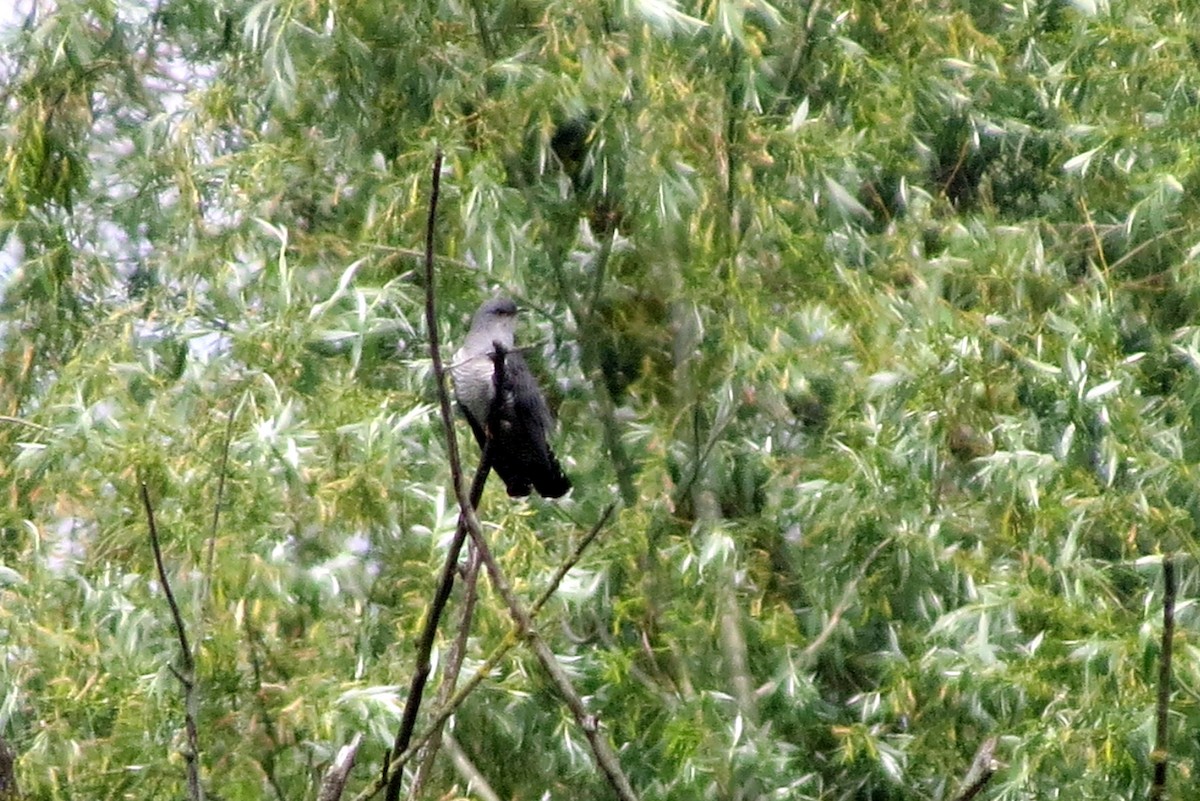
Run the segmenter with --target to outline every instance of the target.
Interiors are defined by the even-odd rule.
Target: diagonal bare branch
[[[318,801],[339,801],[346,785],[350,772],[354,765],[358,750],[363,739],[363,735],[360,731],[352,738],[351,742],[340,749],[322,781],[318,796]]]
[[[995,759],[995,753],[998,743],[998,738],[993,736],[986,739],[980,746],[966,775],[963,780],[960,792],[954,797],[954,801],[970,801],[978,795],[988,783],[998,768],[998,764]]]
[[[478,550],[472,547],[469,551],[463,574],[463,601],[455,638],[448,652],[435,703],[437,709],[444,708],[452,696],[465,658],[478,595],[478,579],[480,564]],[[421,750],[421,760],[409,792],[409,798],[418,799],[431,773],[441,744],[443,726],[436,726],[429,741]]]
[[[468,506],[462,509],[470,534],[479,552],[492,584],[507,605],[515,626],[516,634],[527,643],[554,685],[589,743],[595,760],[614,792],[621,801],[636,801],[637,797],[622,769],[614,751],[600,728],[598,719],[587,710],[568,676],[545,641],[533,626],[529,612],[520,603],[490,550],[473,509]]]
[[[387,785],[388,777],[401,771],[417,752],[424,747],[474,690],[488,678],[513,648],[521,642],[515,628],[484,660],[470,677],[454,694],[446,704],[435,712],[429,725],[419,736],[415,736],[407,749],[401,752],[393,752],[383,775],[356,796],[354,801],[368,801]],[[560,582],[578,561],[587,545],[591,543],[605,526],[614,507],[610,506],[602,515],[600,519],[553,574],[551,580],[539,596],[532,609],[540,611],[557,590]]]
[[[1163,557],[1162,566],[1164,586],[1163,609],[1163,627],[1161,644],[1159,680],[1156,708],[1156,744],[1151,756],[1154,771],[1150,794],[1151,801],[1159,801],[1166,797],[1167,770],[1169,763],[1169,716],[1170,710],[1172,649],[1174,634],[1174,612],[1177,590],[1177,582],[1174,561],[1170,554]]]
[[[146,483],[142,481],[140,485],[141,498],[147,518],[152,547],[159,579],[168,602],[179,644],[180,669],[172,668],[172,672],[184,687],[185,715],[185,727],[187,746],[185,757],[190,801],[203,801],[204,793],[199,774],[199,759],[195,665],[182,616],[166,572],[153,508]]]

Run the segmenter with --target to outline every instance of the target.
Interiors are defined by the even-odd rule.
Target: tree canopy
[[[400,720],[419,636],[458,516],[427,340],[423,260],[433,155],[444,152],[435,259],[438,332],[447,359],[479,301],[503,291],[527,310],[519,338],[560,421],[555,446],[576,487],[564,502],[511,501],[493,477],[478,509],[489,544],[519,599],[530,605],[611,503],[618,507],[535,621],[643,799],[950,800],[989,737],[999,765],[979,799],[1142,799],[1158,761],[1169,760],[1167,797],[1184,798],[1200,765],[1200,655],[1194,643],[1200,437],[1200,8],[1148,0],[1049,0],[1039,3],[516,0],[412,3],[269,0],[22,0],[0,32],[0,733],[13,749],[17,782],[28,798],[186,798],[189,745],[170,586],[194,652],[195,765],[209,798],[313,799],[339,748],[362,734],[347,799],[381,775]],[[580,728],[525,640],[488,662],[514,635],[507,605],[484,577],[467,631],[460,585],[435,640],[433,686],[460,639],[465,673],[491,668],[449,721],[445,746],[419,782],[421,798],[612,798]],[[1177,564],[1179,597],[1166,752],[1156,753],[1166,556]],[[167,585],[158,576],[141,486],[154,509]],[[480,455],[462,423],[457,437],[469,469]]]

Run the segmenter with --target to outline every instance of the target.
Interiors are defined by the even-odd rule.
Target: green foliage
[[[481,508],[495,550],[520,596],[531,599],[611,499],[624,507],[543,613],[539,626],[598,716],[642,798],[951,799],[980,741],[998,735],[1002,764],[985,797],[1141,799],[1149,787],[1162,607],[1161,554],[1181,553],[1180,630],[1194,624],[1200,442],[1200,275],[1196,11],[1146,1],[1021,4],[576,2],[415,3],[161,2],[152,13],[136,4],[65,0],[6,27],[0,55],[3,173],[0,206],[0,734],[18,750],[17,774],[30,798],[185,796],[183,709],[175,632],[153,562],[137,488],[145,480],[155,504],[170,580],[198,651],[201,778],[222,799],[309,798],[340,745],[365,732],[351,792],[377,776],[398,722],[417,637],[456,516],[424,332],[421,258],[432,152],[446,151],[437,263],[443,343],[455,344],[479,299],[503,289],[533,311],[522,332],[562,422],[557,445],[577,486],[569,501],[513,503],[492,485]],[[502,798],[609,797],[584,740],[530,654],[517,648],[455,715],[452,732],[464,753]],[[1181,799],[1198,768],[1200,655],[1179,636],[1172,703],[1171,786]],[[469,671],[511,634],[504,606],[485,584],[468,647]],[[463,773],[441,756],[425,796],[469,795]],[[455,633],[447,622],[437,644],[442,659]]]

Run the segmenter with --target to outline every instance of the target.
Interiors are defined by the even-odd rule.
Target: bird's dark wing
[[[528,495],[531,487],[544,497],[557,499],[571,488],[571,482],[562,469],[549,444],[549,437],[554,425],[554,419],[538,385],[519,350],[504,351],[503,381],[500,391],[500,406],[497,410],[497,424],[493,429],[492,459],[494,468],[506,485],[508,493],[513,496]]]

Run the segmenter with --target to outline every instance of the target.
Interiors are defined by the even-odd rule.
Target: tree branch
[[[757,724],[759,719],[757,702],[749,666],[748,648],[741,621],[741,611],[737,601],[735,570],[730,566],[726,569],[722,587],[718,591],[721,610],[719,614],[720,647],[729,675],[729,679],[739,711],[749,723]]]
[[[391,259],[406,259],[423,262],[426,255],[419,250],[379,244],[368,245],[373,250],[386,252]],[[469,271],[477,267],[465,261],[446,256],[435,256],[435,260],[443,264]]]
[[[842,596],[831,615],[826,625],[818,635],[800,654],[801,661],[806,662],[815,656],[839,625],[842,617],[852,604],[855,592],[873,563],[879,556],[885,547],[893,541],[889,537],[882,540],[875,546],[862,563],[854,579],[844,588]]]
[[[1156,744],[1151,756],[1154,772],[1150,794],[1151,801],[1161,801],[1166,795],[1167,770],[1169,761],[1168,739],[1169,707],[1171,691],[1171,668],[1174,626],[1174,612],[1177,590],[1177,582],[1172,555],[1165,555],[1162,562],[1164,587],[1163,606],[1163,626],[1161,646],[1159,682],[1157,701]]]
[[[418,641],[415,665],[400,724],[390,754],[395,755],[405,752],[410,744],[425,685],[431,670],[430,656],[439,622],[451,593],[458,561],[465,535],[460,525],[447,551],[437,586]],[[446,444],[456,494],[461,494],[462,474],[456,440],[453,436],[453,419],[448,395],[445,390],[445,369],[440,356],[440,352],[434,281],[434,249],[436,218],[443,154],[439,148],[434,158],[425,245],[425,315],[431,356],[443,423],[452,432]],[[385,770],[387,782],[386,801],[398,801],[403,777],[402,772],[396,771],[389,776]]]
[[[980,746],[970,768],[963,780],[960,792],[954,797],[953,801],[971,801],[986,785],[991,779],[998,767],[994,756],[998,741],[998,737],[989,737]]]
[[[598,520],[584,537],[578,542],[573,550],[555,571],[543,593],[536,599],[530,610],[531,617],[536,617],[544,606],[553,595],[565,576],[578,562],[586,548],[591,544],[606,525],[614,511],[616,506],[615,502],[609,504],[604,510]]]
[[[206,557],[205,580],[203,597],[207,598],[207,591],[210,585],[215,555],[215,543],[226,484],[229,454],[237,409],[233,409],[228,416],[220,464],[218,470],[218,484],[211,525]]]
[[[490,784],[458,744],[452,735],[447,734],[445,738],[445,747],[459,774],[466,781],[470,791],[484,801],[501,801],[500,797],[492,788]]]
[[[364,735],[360,732],[355,734],[350,743],[342,747],[338,752],[333,762],[327,771],[322,781],[318,796],[318,801],[339,801],[347,783],[350,771],[354,765],[358,750]]]
[[[471,625],[478,596],[478,579],[480,564],[478,550],[473,547],[469,550],[463,578],[463,603],[456,635],[447,656],[435,704],[436,709],[444,708],[452,696],[460,674],[467,649]],[[422,747],[420,763],[408,796],[414,800],[419,798],[431,772],[441,743],[443,726],[439,725],[432,729],[429,741]]]
[[[188,641],[182,616],[166,573],[153,508],[146,483],[142,481],[140,485],[141,497],[147,518],[151,542],[159,579],[170,608],[179,645],[180,670],[171,669],[184,688],[185,712],[185,726],[187,749],[185,755],[189,796],[192,801],[203,801],[204,794],[199,775],[198,729],[196,720],[197,700],[195,692],[195,663]]]
[[[490,61],[495,59],[495,51],[486,17],[486,8],[480,0],[471,0],[471,5],[480,37],[481,45],[485,56]]]
[[[435,225],[443,155],[440,149],[436,154],[433,170],[429,211],[426,234],[425,285],[425,313],[430,352],[454,490],[461,510],[465,506],[473,509],[479,503],[491,468],[491,440],[484,443],[479,464],[468,494],[464,491],[461,461],[454,426],[453,412],[445,380],[446,370],[441,358],[436,309],[434,258]],[[390,753],[390,764],[386,767],[383,778],[387,783],[386,801],[398,801],[403,777],[399,769],[391,769],[396,757],[409,751],[420,705],[431,668],[430,656],[439,623],[452,591],[459,556],[468,531],[461,512],[455,535],[448,549],[437,587],[418,642],[416,662],[400,725]],[[499,406],[500,395],[497,391],[489,416],[489,426]],[[502,378],[502,363],[497,370],[497,382]],[[497,358],[503,362],[502,354]]]
[[[6,415],[0,415],[0,423],[5,423],[13,425],[19,425],[28,427],[43,433],[48,433],[53,429],[18,417]]]
[[[413,740],[408,749],[402,752],[392,752],[383,774],[355,797],[355,801],[368,801],[388,784],[387,776],[400,772],[414,754],[432,738],[434,732],[448,720],[474,690],[488,678],[512,648],[520,643],[515,628],[486,658],[467,681],[454,694],[447,704],[436,712],[428,728]],[[586,545],[593,541],[608,519],[614,507],[610,506],[569,557],[555,572],[550,582],[532,608],[535,614],[543,608],[547,600],[554,595],[562,579],[578,559]]]
[[[233,425],[239,408],[235,407],[229,414],[226,425],[220,462],[218,469],[218,482],[207,546],[204,571],[198,598],[195,626],[196,637],[192,663],[199,662],[201,655],[201,649],[204,638],[204,626],[207,607],[213,579],[217,533],[224,496],[227,476],[229,454],[233,432]]]
[[[431,668],[430,657],[437,628],[452,591],[460,552],[466,538],[467,530],[460,515],[459,525],[447,551],[437,587],[418,642],[416,662],[400,725],[390,753],[392,757],[405,753],[411,744],[417,715]],[[477,504],[490,470],[490,457],[486,444],[471,487],[471,497]],[[397,771],[388,777],[387,801],[396,801],[399,797],[403,775]],[[461,484],[461,474],[456,478],[456,484]]]
[[[614,792],[621,801],[636,801],[637,797],[622,769],[614,751],[601,731],[596,717],[588,712],[565,671],[558,663],[552,651],[532,625],[532,618],[520,603],[491,552],[482,532],[473,508],[463,508],[470,534],[475,543],[493,586],[507,605],[518,635],[527,642],[542,667],[546,672],[589,742],[596,762],[601,769]]]

